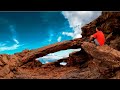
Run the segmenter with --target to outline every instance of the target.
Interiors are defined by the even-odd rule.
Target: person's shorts
[[[96,40],[98,39],[94,39],[95,44],[99,46],[100,45],[98,41]]]

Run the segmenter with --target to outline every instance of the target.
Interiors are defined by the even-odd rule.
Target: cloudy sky
[[[34,49],[42,47],[47,45],[66,40],[70,40],[76,38],[82,37],[81,34],[81,26],[82,26],[97,18],[100,14],[101,16],[101,11],[57,11],[51,12],[53,11],[45,12],[27,12],[23,11],[25,12],[0,12],[0,54],[13,54],[17,52],[20,52],[25,49]],[[63,55],[63,53],[59,52],[60,53],[56,52],[58,53],[54,55]],[[67,50],[69,51],[64,51],[66,54],[66,52],[68,53],[72,51],[73,50]]]

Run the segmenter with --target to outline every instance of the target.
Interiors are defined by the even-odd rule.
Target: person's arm
[[[92,35],[91,34],[89,41],[92,41],[92,39],[97,37],[97,33],[96,33]]]
[[[89,39],[90,42],[92,40],[94,36],[92,34]]]

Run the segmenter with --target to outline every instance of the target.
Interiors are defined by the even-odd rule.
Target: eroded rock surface
[[[21,52],[13,54],[14,55],[1,54],[0,57],[0,79],[4,78],[23,79],[119,79],[120,77],[120,12],[102,12],[102,13],[99,17],[87,24],[82,27],[82,38],[77,38],[77,39],[60,42],[47,46],[40,48],[31,50],[27,50],[27,49]],[[79,51],[74,52],[70,53],[68,58],[64,58],[51,63],[43,64],[35,59],[41,57],[42,57],[50,53],[56,52],[61,50],[72,49],[78,49],[76,48],[81,48],[81,50]],[[103,46],[96,46],[95,44],[88,42],[89,36],[95,33],[95,27],[97,26],[101,26],[106,39],[106,44]],[[60,62],[65,62],[68,64],[64,66],[60,65]]]

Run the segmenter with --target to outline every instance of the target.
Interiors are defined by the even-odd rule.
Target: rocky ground
[[[99,17],[82,27],[82,38],[56,43],[45,47],[32,50],[25,50],[19,53],[16,53],[12,55],[2,54],[0,56],[0,78],[3,79],[120,79],[120,29],[120,12],[101,12],[103,13]],[[43,64],[35,59],[46,55],[50,53],[56,52],[62,50],[71,49],[75,49],[80,48],[82,48],[80,49],[82,50],[71,53],[68,58],[64,58],[57,61],[45,64]],[[106,40],[106,44],[103,46],[96,46],[95,44],[88,42],[88,37],[94,33],[95,33],[95,26],[101,26],[105,35]],[[60,65],[60,62],[64,62],[63,61],[67,63],[67,65],[65,66]]]

